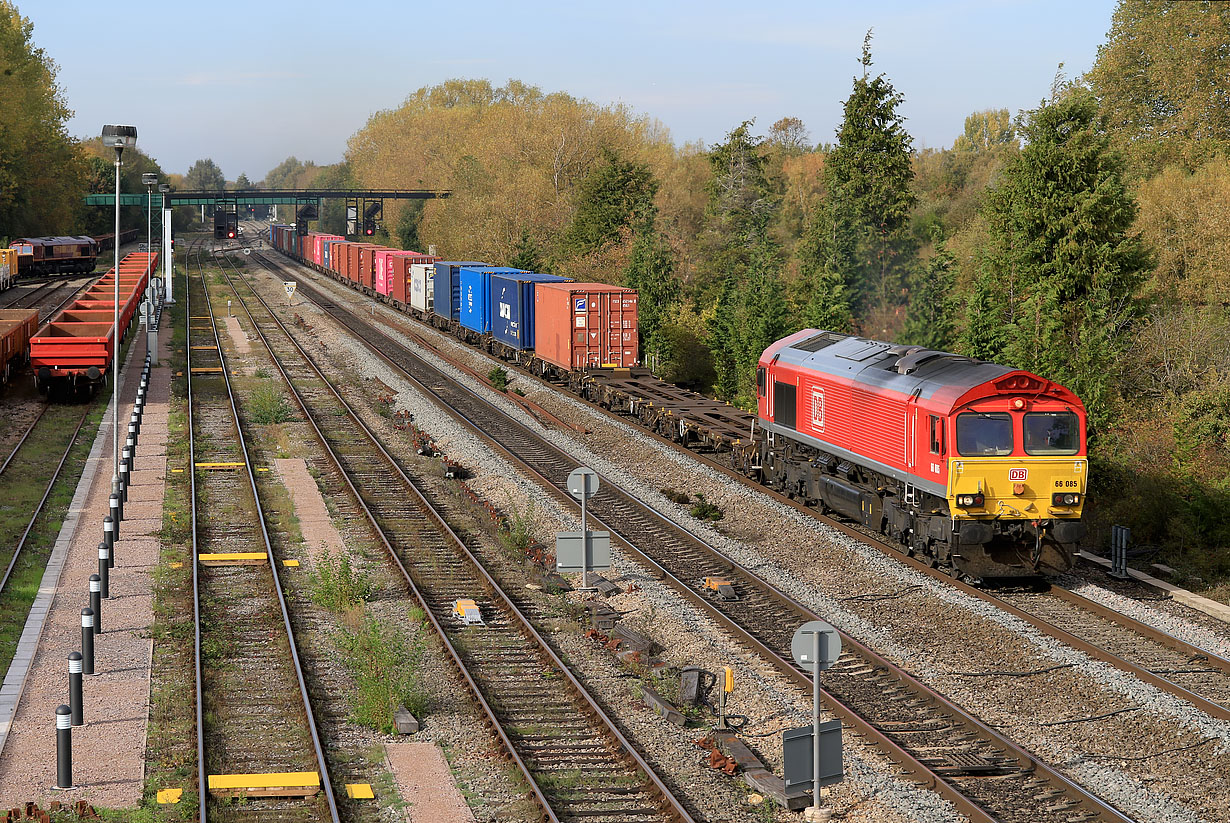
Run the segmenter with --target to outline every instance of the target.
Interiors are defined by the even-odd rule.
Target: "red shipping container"
[[[607,366],[630,367],[637,364],[639,357],[637,306],[638,293],[632,289],[598,283],[536,283],[535,288],[535,352],[542,359],[562,368],[572,370]]]
[[[345,278],[352,282],[357,282],[359,267],[358,259],[360,243],[350,243],[346,249],[345,269],[344,274]]]
[[[359,259],[359,273],[356,281],[362,287],[374,290],[375,286],[375,252],[380,251],[391,251],[388,248],[374,244],[360,244]]]
[[[330,253],[330,266],[332,270],[344,279],[347,268],[346,263],[348,252],[349,242],[345,242],[332,245]]]
[[[410,295],[411,287],[410,283],[411,273],[410,267],[415,264],[435,262],[438,258],[416,252],[403,251],[390,254],[386,258],[388,269],[387,278],[390,290],[389,294],[396,301],[404,305],[411,305]]]

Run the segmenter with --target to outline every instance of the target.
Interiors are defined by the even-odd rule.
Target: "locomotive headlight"
[[[982,507],[985,502],[985,498],[983,494],[980,493],[976,494],[960,494],[956,496],[957,507],[966,508]]]
[[[1054,493],[1052,499],[1052,504],[1056,506],[1074,506],[1079,504],[1081,495],[1079,493],[1067,492]]]

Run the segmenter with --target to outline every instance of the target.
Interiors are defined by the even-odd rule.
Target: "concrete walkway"
[[[109,581],[111,598],[102,603],[102,634],[96,637],[96,677],[85,677],[83,702],[85,725],[73,729],[74,791],[56,791],[54,709],[67,701],[67,654],[81,649],[80,610],[88,604],[88,577],[97,572],[97,546],[102,538],[102,518],[108,513],[112,460],[111,410],[103,421],[47,567],[0,697],[0,809],[31,801],[85,801],[107,807],[134,807],[142,797],[152,644],[147,632],[152,619],[152,582],[150,574],[158,560],[165,476],[170,372],[167,364],[170,330],[162,328],[160,354],[163,365],[152,370],[132,484]],[[137,326],[135,339],[121,373],[120,415],[122,437],[126,432],[146,350],[143,327]]]

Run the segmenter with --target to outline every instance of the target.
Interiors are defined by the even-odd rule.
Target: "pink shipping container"
[[[324,262],[323,247],[323,241],[328,240],[338,240],[345,239],[340,236],[331,234],[313,234],[313,249],[312,262],[319,266],[323,266]]]
[[[378,248],[375,253],[375,273],[374,288],[377,293],[387,296],[392,295],[394,278],[394,266],[391,258],[418,254],[414,252],[384,248]]]
[[[628,367],[636,365],[639,359],[637,292],[632,289],[598,283],[536,283],[535,288],[535,353],[543,360],[568,370],[609,366]]]

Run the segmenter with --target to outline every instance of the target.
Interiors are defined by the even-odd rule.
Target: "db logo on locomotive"
[[[1009,482],[1023,482],[1027,480],[1028,474],[1028,468],[1011,468],[1009,471]]]

